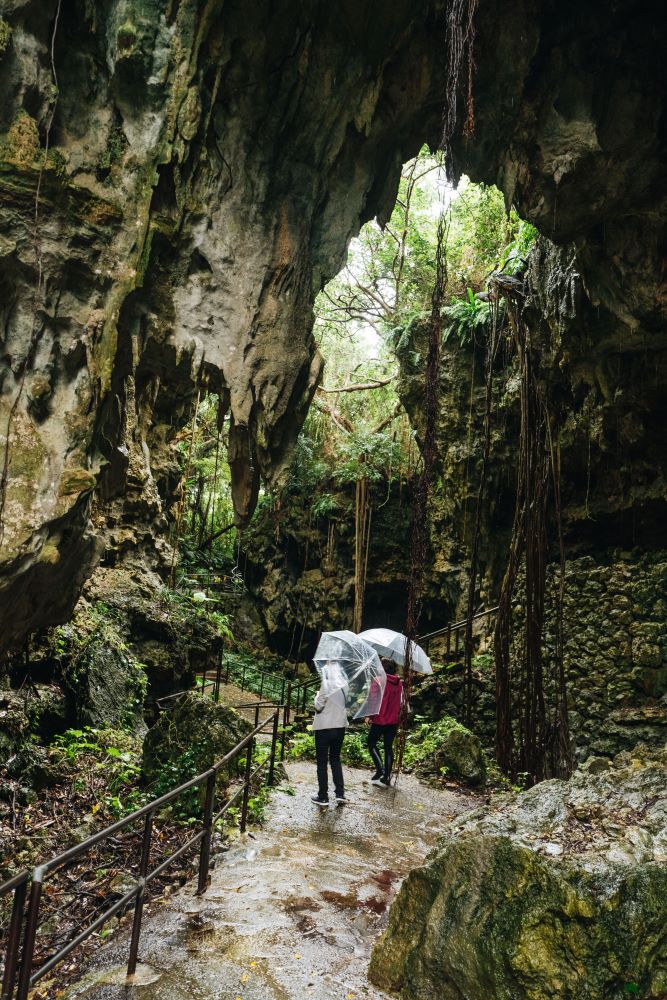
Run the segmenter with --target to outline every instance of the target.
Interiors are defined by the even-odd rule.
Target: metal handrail
[[[252,770],[252,760],[256,737],[271,724],[272,734],[267,783],[272,784],[274,779],[280,714],[285,718],[286,707],[272,705],[274,711],[262,723],[258,721],[259,709],[257,705],[255,727],[220,760],[207,770],[187,781],[113,824],[39,866],[33,872],[25,928],[16,1000],[27,1000],[29,991],[35,984],[112,917],[126,909],[134,901],[134,915],[127,971],[128,978],[136,971],[145,893],[147,885],[188,850],[200,843],[197,894],[203,894],[209,882],[211,841],[214,823],[224,815],[242,794],[240,828],[242,833],[246,829],[250,788],[254,777],[266,766],[266,760]],[[48,874],[85,854],[89,850],[142,818],[144,822],[139,876],[132,888],[97,917],[73,939],[61,948],[36,970],[31,972],[44,881]],[[206,789],[201,829],[153,869],[149,870],[153,820],[156,812],[185,792],[206,782]],[[0,886],[0,897],[11,891],[15,893],[2,989],[2,1000],[12,1000],[20,947],[20,934],[29,874],[24,871]],[[221,769],[241,754],[247,749],[243,783],[215,814],[216,780]],[[283,754],[286,728],[283,724]]]
[[[432,632],[421,635],[417,638],[417,642],[421,643],[458,630],[464,627],[467,623],[468,619],[464,618],[459,621],[449,623],[445,626]],[[479,618],[487,616],[494,613],[498,610],[499,606],[494,606],[492,608],[476,612],[472,617],[473,621]]]
[[[0,885],[0,899],[13,891],[12,912],[8,932],[1,992],[1,1000],[10,1000],[14,991],[20,944],[20,934],[23,917],[29,879],[29,874],[28,870],[24,870]]]

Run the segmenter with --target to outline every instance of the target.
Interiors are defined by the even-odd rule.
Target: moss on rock
[[[451,717],[444,717],[434,724],[423,723],[410,734],[405,755],[405,764],[423,775],[449,775],[473,785],[483,784],[486,777],[486,758],[479,738],[464,726]]]
[[[370,968],[371,982],[411,1000],[551,1000],[620,1000],[630,994],[645,998],[662,996],[667,988],[667,871],[663,862],[664,819],[667,814],[667,753],[651,754],[643,750],[634,756],[622,755],[614,766],[577,773],[569,782],[547,781],[520,796],[500,798],[491,805],[464,815],[450,827],[436,851],[404,883],[391,910],[388,930],[374,948]]]
[[[7,134],[7,143],[6,158],[20,166],[29,166],[33,164],[40,146],[38,129],[36,121],[25,112],[21,111],[16,116]]]
[[[142,774],[147,781],[154,781],[163,776],[172,780],[172,785],[178,781],[183,781],[206,770],[223,757],[251,730],[251,725],[233,709],[217,704],[193,692],[187,692],[175,700],[171,708],[162,714],[146,736],[143,747]]]

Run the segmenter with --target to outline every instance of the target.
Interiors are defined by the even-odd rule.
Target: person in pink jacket
[[[403,683],[396,674],[396,665],[388,659],[382,659],[382,664],[387,675],[384,693],[379,713],[371,718],[368,739],[368,748],[376,770],[371,779],[371,784],[385,788],[389,788],[394,757],[393,746],[398,729],[403,698]],[[378,745],[381,741],[384,752],[384,761],[379,751]]]

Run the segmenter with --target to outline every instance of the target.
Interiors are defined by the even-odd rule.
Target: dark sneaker
[[[382,777],[382,772],[375,772],[370,779],[371,782],[374,782],[378,780]]]
[[[316,795],[311,796],[311,800],[321,808],[327,808],[329,804],[329,800],[320,797],[319,794],[314,794]]]
[[[344,796],[346,795],[336,795],[336,800],[337,804],[342,805],[349,804],[349,799]]]
[[[371,784],[376,786],[383,787],[388,787],[388,785],[381,776],[377,778],[371,778]]]
[[[384,777],[384,776],[380,779],[380,783],[382,787],[389,788],[391,785],[391,779],[388,777]]]

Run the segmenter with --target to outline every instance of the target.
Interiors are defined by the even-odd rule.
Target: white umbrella
[[[351,631],[323,632],[313,659],[314,664],[321,678],[325,694],[341,689],[345,694],[347,710],[354,711],[354,719],[379,714],[386,681],[386,675],[376,651],[373,647]]]
[[[400,666],[405,665],[405,657],[407,637],[402,634],[386,628],[374,628],[360,633],[360,637],[377,650],[378,654],[392,660]],[[411,660],[410,667],[413,671],[429,675],[433,672],[429,658],[424,650],[414,642],[410,640]]]

